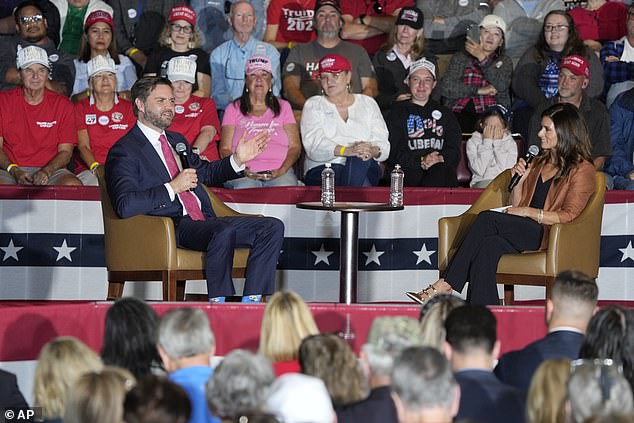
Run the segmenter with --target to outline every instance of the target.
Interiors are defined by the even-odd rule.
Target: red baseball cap
[[[577,55],[571,55],[573,56],[568,56],[563,59],[560,66],[562,69],[565,68],[569,70],[574,74],[578,76],[584,76],[589,79],[590,73],[588,62],[584,57]]]
[[[98,22],[103,22],[108,24],[112,29],[114,25],[112,16],[108,12],[104,10],[96,10],[88,15],[86,19],[84,27],[84,31],[86,31],[93,25]]]
[[[329,54],[320,59],[319,64],[319,73],[339,73],[343,71],[351,71],[351,66],[349,61],[344,57],[340,55],[336,54]]]
[[[196,15],[195,11],[191,8],[187,6],[178,6],[171,9],[168,19],[168,22],[173,22],[177,20],[185,20],[193,26],[195,26],[196,22]]]

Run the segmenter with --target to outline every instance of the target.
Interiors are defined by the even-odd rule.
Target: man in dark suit
[[[550,297],[547,301],[545,310],[548,333],[545,337],[527,345],[524,349],[507,353],[500,358],[495,370],[496,376],[503,382],[516,387],[526,394],[528,390],[533,375],[541,363],[546,359],[564,358],[575,359],[579,357],[579,352],[588,323],[597,306],[598,288],[594,280],[579,271],[564,271],[557,275],[552,288]]]
[[[19,389],[15,375],[6,371],[0,370],[0,411],[9,407],[29,407]]]
[[[245,163],[262,152],[270,138],[267,130],[251,136],[247,134],[242,138],[231,156],[214,162],[203,161],[194,153],[184,136],[164,129],[170,126],[174,117],[174,97],[171,84],[166,78],[149,77],[138,80],[132,88],[131,93],[137,124],[110,149],[105,166],[105,177],[112,203],[119,216],[125,218],[142,214],[170,217],[174,222],[177,246],[206,252],[205,266],[208,294],[211,301],[223,302],[226,296],[235,295],[231,275],[234,248],[238,246],[252,249],[247,264],[243,302],[259,301],[262,296],[274,292],[276,265],[283,239],[284,226],[279,219],[241,216],[215,217],[209,198],[201,184],[218,185],[225,181],[239,177]],[[188,163],[182,163],[175,151],[177,144],[183,144]]]
[[[446,337],[445,352],[449,359],[462,393],[456,420],[467,419],[481,422],[492,423],[524,422],[525,405],[520,391],[499,381],[492,372],[494,358],[499,354],[500,344],[496,337],[496,319],[490,310],[480,305],[466,305],[451,311],[445,322]]]

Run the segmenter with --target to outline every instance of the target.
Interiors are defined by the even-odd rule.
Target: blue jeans
[[[332,167],[335,172],[335,186],[377,186],[380,175],[380,169],[378,163],[372,159],[364,161],[356,157],[346,157],[346,165],[336,164],[332,164]],[[321,165],[309,170],[304,177],[304,184],[309,185],[317,186],[321,185],[321,173],[326,165]]]

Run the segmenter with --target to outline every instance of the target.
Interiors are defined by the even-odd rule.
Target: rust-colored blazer
[[[595,168],[591,162],[584,161],[575,168],[571,170],[567,177],[551,185],[546,198],[544,206],[544,211],[553,211],[557,212],[561,223],[566,223],[572,221],[582,212],[595,189]],[[543,167],[543,164],[539,166],[529,168],[528,174],[522,188],[522,196],[518,206],[523,207],[529,206],[533,196],[539,176]],[[543,250],[547,248],[550,225],[544,225],[544,232],[541,244],[539,250]]]

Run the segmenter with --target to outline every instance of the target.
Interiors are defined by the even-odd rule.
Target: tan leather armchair
[[[550,294],[550,289],[555,276],[561,271],[571,269],[579,270],[594,278],[598,277],[600,241],[605,189],[605,174],[597,171],[595,179],[595,191],[585,208],[579,216],[569,223],[552,225],[549,236],[548,247],[546,251],[503,255],[497,267],[496,283],[505,285],[504,304],[512,304],[514,300],[514,285],[546,286],[546,299]],[[461,215],[453,217],[447,217],[439,219],[438,262],[439,273],[443,275],[447,267],[448,262],[455,253],[476,217],[481,211],[506,205],[509,195],[507,188],[512,174],[509,170],[498,175],[482,193],[471,207]]]
[[[142,215],[124,219],[119,218],[112,206],[105,182],[103,167],[99,167],[97,174],[99,182],[104,228],[105,251],[108,276],[108,300],[122,297],[125,281],[163,281],[163,299],[170,301],[184,301],[185,281],[205,279],[203,252],[177,248],[173,222],[170,218]],[[233,277],[243,277],[250,249],[239,248],[235,250],[233,262]],[[207,189],[216,216],[242,215],[226,205]]]

